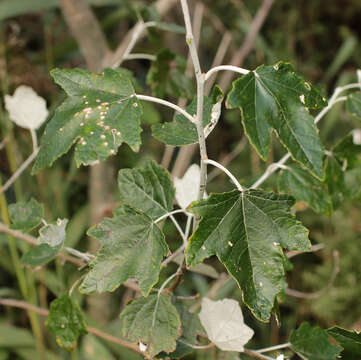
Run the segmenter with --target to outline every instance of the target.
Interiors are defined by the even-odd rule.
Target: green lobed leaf
[[[357,92],[351,93],[351,94],[347,96],[346,104],[346,108],[349,113],[358,118],[361,119],[361,92],[359,91]]]
[[[242,192],[236,191],[219,194],[211,194],[208,199],[195,202],[189,207],[189,211],[202,217],[198,227],[190,239],[185,252],[187,264],[192,267],[212,255],[216,255],[241,287],[244,301],[258,319],[265,321],[269,319],[276,296],[285,289],[285,258],[282,248],[304,251],[309,250],[308,230],[301,225],[290,212],[290,208],[294,203],[294,199],[288,196],[265,192],[260,190],[251,190]]]
[[[118,172],[118,183],[120,198],[124,203],[142,211],[154,220],[167,213],[173,209],[173,204],[175,195],[175,191],[169,174],[165,169],[153,161],[147,161],[142,167],[131,169],[123,169]]]
[[[32,267],[42,266],[49,262],[55,258],[59,251],[59,248],[55,247],[53,247],[45,243],[44,243],[37,246],[36,246],[31,249],[22,256],[21,260],[21,264],[33,266]]]
[[[128,279],[133,277],[137,279],[143,296],[147,296],[158,280],[161,267],[161,261],[168,252],[168,247],[165,241],[164,236],[160,229],[153,223],[151,218],[144,214],[134,209],[127,207],[120,207],[114,211],[114,218],[106,218],[98,225],[89,230],[88,234],[100,241],[101,245],[96,257],[90,264],[90,270],[83,281],[80,287],[80,292],[87,293],[113,291]]]
[[[55,334],[58,345],[68,351],[71,351],[75,348],[78,337],[82,334],[86,334],[87,332],[84,317],[78,305],[73,301],[69,295],[65,295],[57,299],[53,300],[50,306],[50,312],[46,322],[48,329]]]
[[[242,115],[242,122],[246,133],[250,141],[260,156],[265,160],[269,152],[270,144],[270,136],[272,128],[276,131],[279,138],[295,160],[303,164],[317,177],[323,178],[323,171],[322,164],[323,150],[313,118],[308,112],[308,108],[319,109],[327,105],[326,99],[313,87],[294,72],[293,67],[288,63],[280,62],[272,66],[261,66],[233,82],[232,91],[228,94],[227,101],[228,108],[240,108]]]
[[[297,330],[292,331],[290,338],[291,347],[297,354],[310,360],[336,360],[342,349],[340,346],[332,344],[329,339],[329,336],[326,330],[320,329],[322,328],[316,326],[312,328],[307,322],[303,322]]]
[[[141,105],[135,96],[135,94],[128,71],[121,70],[105,69],[102,73],[97,75],[83,69],[62,70],[54,69],[51,74],[55,82],[63,88],[68,96],[64,103],[56,109],[55,114],[46,127],[41,142],[40,150],[35,162],[32,172],[33,174],[50,165],[58,158],[69,150],[72,145],[76,142],[75,157],[77,165],[88,165],[98,161],[103,161],[109,156],[116,153],[119,146],[125,141],[134,151],[138,151],[141,141],[140,117],[142,113]]]
[[[172,303],[170,295],[160,294],[153,294],[145,298],[140,298],[127,305],[120,315],[121,323],[121,332],[122,336],[129,341],[136,343],[141,342],[147,346],[146,352],[152,357],[163,351],[169,353],[176,349],[176,340],[181,336],[181,320],[176,308]]]
[[[196,143],[198,142],[198,137],[196,125],[188,120],[187,118],[180,114],[176,114],[172,122],[169,122],[161,124],[154,124],[152,127],[152,134],[157,139],[168,145],[181,146]],[[214,126],[218,120],[220,113],[220,108],[223,98],[223,92],[218,86],[214,86],[211,97],[204,96],[203,115],[203,127],[207,129],[207,125]],[[190,104],[185,109],[191,116],[197,113],[197,98],[194,98]],[[217,106],[219,109],[219,113],[216,112]]]
[[[320,212],[330,214],[332,210],[331,198],[329,197],[327,187],[325,183],[320,181],[314,177],[307,171],[302,168],[298,165],[294,164],[295,165],[288,165],[286,169],[282,170],[279,174],[278,179],[278,188],[280,192],[284,192],[290,194],[298,201],[304,201],[313,209],[317,212]]]
[[[327,333],[333,337],[343,348],[342,354],[341,355],[341,359],[350,360],[359,360],[361,357],[361,333],[359,332],[346,330],[335,325],[334,327],[327,329]]]
[[[11,227],[14,229],[18,229],[24,231],[29,231],[33,229],[39,225],[41,221],[44,216],[44,210],[43,205],[38,203],[33,197],[30,201],[26,202],[18,202],[14,204],[9,205],[9,215],[12,222],[13,223]]]
[[[185,75],[186,65],[186,60],[179,56],[178,56],[168,49],[163,49],[158,52],[155,62],[153,61],[147,76],[147,83],[151,88],[153,95],[159,98],[165,98],[166,95],[177,97],[191,98],[194,93],[194,86],[192,80]]]

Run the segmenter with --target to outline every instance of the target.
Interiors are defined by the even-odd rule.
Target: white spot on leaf
[[[304,83],[306,89],[310,91],[311,89],[311,85],[307,82]]]
[[[139,349],[141,352],[145,352],[147,349],[147,345],[142,343],[143,342],[139,341]]]
[[[244,323],[242,312],[238,302],[231,299],[226,299],[219,301],[213,301],[205,297],[202,302],[202,308],[199,317],[202,324],[207,333],[209,339],[219,348],[224,351],[233,351],[244,352],[244,345],[252,338],[254,331]]]
[[[46,105],[46,101],[35,92],[32,88],[27,86],[21,85],[15,91],[13,96],[5,95],[5,107],[9,113],[10,119],[14,122],[19,126],[28,129],[38,129],[41,125],[46,119],[48,115],[48,111]]]
[[[302,93],[302,95],[299,96],[301,97],[299,97],[301,102],[304,104],[305,104],[305,97]]]

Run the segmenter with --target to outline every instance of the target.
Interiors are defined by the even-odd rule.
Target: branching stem
[[[204,161],[206,162],[205,163],[212,165],[218,168],[224,172],[236,186],[239,191],[244,191],[243,187],[240,184],[233,174],[227,169],[222,165],[215,161],[208,159]]]
[[[243,75],[248,74],[249,72],[249,70],[235,66],[229,65],[222,65],[211,68],[205,75],[205,81],[206,81],[215,73],[219,71],[230,71],[242,74]]]
[[[255,351],[258,353],[261,353],[274,351],[290,347],[291,345],[291,343],[289,342],[286,343],[277,345],[261,349]]]
[[[26,169],[36,157],[38,153],[39,149],[37,148],[20,166],[15,172],[8,180],[0,189],[0,194],[6,191],[19,177]]]
[[[171,212],[165,214],[160,217],[153,222],[156,223],[157,223],[172,215],[179,213],[182,213],[187,214],[187,212],[183,209],[179,209],[175,210]]]
[[[186,42],[187,42],[194,69],[197,85],[197,119],[196,123],[197,129],[201,160],[200,171],[200,185],[199,190],[198,199],[202,199],[205,191],[207,180],[207,166],[205,160],[207,160],[207,154],[205,138],[203,127],[203,106],[204,92],[205,74],[202,73],[201,69],[196,45],[194,39],[193,33],[187,0],[181,0],[181,4],[183,13],[186,30]]]
[[[190,121],[193,123],[197,123],[196,122],[193,116],[177,105],[165,100],[150,96],[137,94],[135,96],[140,100],[157,103],[171,108],[175,110],[184,116]]]

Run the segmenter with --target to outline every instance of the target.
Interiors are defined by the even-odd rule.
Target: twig
[[[103,63],[103,67],[109,67],[113,64],[116,64],[118,60],[122,58],[125,51],[129,45],[133,38],[134,28],[138,26],[138,22],[133,28],[129,30],[125,36],[124,35],[122,42],[118,46],[115,51],[104,58]],[[158,0],[154,4],[158,12],[161,16],[166,14],[173,7],[177,0]],[[137,41],[141,40],[144,35],[143,31],[138,37]]]
[[[142,100],[157,103],[171,108],[175,110],[184,116],[190,121],[193,123],[196,123],[194,117],[180,107],[168,101],[154,97],[145,95],[136,94],[135,96],[140,100]]]
[[[84,259],[92,256],[92,255],[84,253],[79,252],[79,251],[72,248],[65,247],[64,250],[68,251],[70,250],[73,254],[77,254],[80,258],[78,258],[62,253],[58,253],[57,256],[65,262],[69,262],[78,267],[81,268],[88,264]],[[33,246],[38,246],[39,244],[36,238],[32,236],[10,228],[4,224],[0,222],[0,232],[5,233],[13,237],[24,241]],[[139,287],[132,281],[128,279],[123,285],[132,289],[135,291],[140,291]]]
[[[162,262],[161,266],[164,267],[166,266],[172,261],[179,255],[183,252],[186,246],[186,244],[184,244],[180,247]]]
[[[196,122],[198,137],[200,153],[201,157],[200,184],[199,190],[198,199],[202,199],[205,191],[207,179],[207,166],[205,162],[207,158],[207,153],[204,133],[203,126],[203,106],[204,84],[204,74],[202,73],[198,56],[196,45],[194,39],[192,28],[187,0],[181,0],[181,4],[186,28],[186,41],[188,45],[194,68],[195,75],[197,84],[197,122]]]
[[[185,171],[188,167],[191,161],[193,155],[197,148],[197,144],[193,144],[181,147],[177,155],[172,171],[172,177],[179,177],[183,175]],[[193,18],[193,32],[194,42],[198,51],[198,46],[200,39],[201,27],[203,19],[203,13],[207,10],[201,2],[196,2]],[[191,55],[189,50],[187,59],[186,76],[193,79],[194,74]],[[172,155],[174,151],[174,147],[167,146],[164,156],[168,158]],[[178,106],[184,107],[187,102],[185,98],[180,98],[178,102]],[[166,158],[163,160],[167,160]]]
[[[205,77],[205,81],[206,81],[216,73],[220,71],[228,71],[238,73],[244,75],[249,73],[249,70],[239,67],[230,65],[222,65],[211,68],[206,74]]]
[[[36,157],[38,153],[39,149],[36,149],[20,166],[15,172],[8,180],[0,189],[0,194],[6,191],[17,179],[26,169]]]
[[[84,260],[85,263],[88,263],[92,261],[95,257],[94,255],[86,253],[84,253],[70,247],[64,247],[64,250],[68,252],[70,254],[83,260]]]
[[[33,152],[39,151],[38,150],[38,142],[37,135],[35,129],[30,129],[31,136],[32,140],[33,148]]]
[[[310,299],[310,300],[318,298],[324,294],[333,284],[340,270],[339,265],[339,252],[334,250],[333,255],[334,262],[333,265],[333,270],[330,278],[328,281],[327,285],[322,289],[316,292],[312,293],[308,293],[300,292],[300,291],[287,288],[286,290],[286,294],[297,298]]]
[[[74,290],[80,282],[85,276],[86,275],[83,275],[80,277],[74,282],[69,291],[69,296],[71,296]]]
[[[255,351],[247,349],[244,349],[244,353],[249,356],[257,359],[264,360],[275,360],[275,359],[265,355],[263,355]]]
[[[157,223],[172,215],[179,213],[183,213],[186,214],[186,211],[183,209],[179,209],[175,210],[171,212],[165,214],[160,217],[153,222],[156,223]]]
[[[117,53],[117,52],[113,55],[112,60],[114,62],[107,64],[107,65],[113,68],[115,68],[119,66],[123,61],[125,59],[129,56],[135,45],[143,33],[147,28],[156,26],[156,22],[153,21],[149,22],[143,22],[141,19],[134,27],[132,31],[132,35],[130,41],[124,51],[122,48],[120,53]]]
[[[23,233],[22,232],[17,230],[11,229],[9,227],[2,223],[0,223],[0,232],[5,233],[16,238],[24,241],[33,246],[38,246],[39,244],[36,238],[30,235]],[[60,252],[57,256],[63,260],[71,263],[79,267],[86,265],[83,261],[72,256],[67,255]]]
[[[205,350],[210,349],[214,347],[216,346],[212,343],[210,343],[206,345],[197,345],[189,343],[188,342],[183,340],[184,339],[178,339],[179,342],[184,344],[194,349],[201,350]]]
[[[156,56],[151,54],[141,53],[134,53],[126,56],[123,61],[128,60],[132,60],[136,59],[147,60],[154,61],[156,60]]]
[[[250,28],[244,41],[242,45],[239,49],[233,56],[230,62],[231,65],[238,66],[242,65],[246,57],[252,49],[254,45],[254,41],[262,27],[267,16],[273,4],[274,0],[264,0],[261,6],[258,10],[250,26]],[[219,82],[221,88],[226,89],[231,81],[232,77],[232,72],[225,72],[222,76]]]
[[[189,296],[176,296],[177,299],[183,301],[189,301],[198,299],[200,296],[200,294],[195,294],[197,295]]]
[[[244,190],[243,188],[238,181],[231,172],[220,164],[215,161],[208,159],[204,161],[206,162],[205,163],[212,165],[218,168],[225,173],[236,186],[239,191],[243,191]]]
[[[86,327],[88,333],[92,334],[111,342],[116,343],[132,350],[139,353],[142,353],[137,345],[133,344],[121,339],[95,328],[91,327]],[[45,317],[49,315],[49,310],[32,305],[22,301],[11,299],[0,299],[0,305],[7,306],[19,308],[32,311],[37,313],[40,315]]]
[[[182,238],[184,244],[187,240],[185,234],[177,221],[172,214],[171,216],[170,214],[170,218],[177,229]]]
[[[290,347],[291,345],[291,343],[289,342],[286,343],[277,345],[261,349],[255,351],[255,352],[260,353],[269,352],[278,350]]]

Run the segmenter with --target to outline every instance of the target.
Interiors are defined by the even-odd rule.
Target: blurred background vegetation
[[[243,307],[247,324],[255,330],[255,335],[248,347],[254,348],[285,342],[290,330],[306,320],[326,328],[336,324],[352,329],[361,329],[361,210],[360,201],[342,201],[343,205],[330,216],[317,214],[301,202],[296,205],[297,216],[310,230],[312,244],[324,244],[323,249],[311,254],[300,255],[292,259],[293,269],[288,276],[289,287],[307,294],[325,290],[316,296],[296,298],[286,295],[280,300],[281,328],[273,321],[269,324],[262,324],[253,319],[248,310]],[[297,71],[322,90],[329,97],[335,87],[356,81],[356,70],[361,68],[361,4],[360,0],[308,1],[275,0],[261,29],[254,42],[254,47],[244,60],[242,67],[252,69],[262,64],[272,64],[280,60],[290,61]],[[65,68],[86,67],[84,58],[64,19],[57,0],[0,0],[0,60],[1,102],[5,94],[12,94],[17,86],[24,84],[33,87],[37,93],[46,99],[51,112],[63,101],[64,95],[51,80],[48,71],[55,67]],[[76,168],[72,152],[58,160],[51,168],[32,178],[29,168],[6,194],[8,204],[34,197],[45,205],[47,221],[69,217],[66,245],[86,251],[89,247],[89,241],[85,233],[91,224],[89,199],[89,167]],[[225,33],[229,34],[229,45],[222,63],[227,64],[242,45],[255,15],[263,2],[252,0],[233,0],[217,1],[203,0],[199,51],[203,70],[209,69]],[[223,111],[219,126],[207,140],[210,159],[220,160],[232,152],[237,155],[227,166],[246,186],[252,184],[269,164],[279,159],[285,152],[275,137],[268,164],[262,162],[244,138],[239,111]],[[115,49],[139,18],[154,19],[158,17],[152,1],[95,0],[90,2],[111,49]],[[0,359],[37,359],[34,341],[27,317],[23,311],[0,307]],[[150,124],[172,120],[173,113],[167,109],[149,104],[145,105],[142,136],[143,145],[139,153],[134,153],[125,145],[108,161],[115,170],[138,165],[150,157],[161,163],[164,152],[164,145],[151,137]],[[0,174],[3,184],[31,152],[31,140],[27,131],[12,125],[7,116],[2,102],[0,109],[1,140],[8,138],[5,148],[0,151]],[[48,307],[49,302],[70,288],[79,275],[74,266],[57,262],[34,272],[37,296],[33,298],[41,307]],[[58,348],[52,335],[46,334],[46,341],[51,352],[46,358],[77,359],[136,359],[140,357],[117,345],[103,342],[89,335],[82,338],[79,347],[70,355]],[[105,329],[116,335],[118,314],[126,302],[136,295],[130,290],[122,287],[110,295],[101,297],[99,314],[89,311],[89,325],[100,322]],[[346,113],[342,104],[337,104],[319,124],[320,134],[326,148],[330,148],[353,128],[361,127],[358,121]],[[169,48],[178,55],[188,57],[183,34],[151,29],[136,46],[134,52],[155,54],[163,48]],[[5,236],[0,233],[0,297],[21,298],[9,253]],[[180,295],[207,294],[215,280],[211,277],[187,272],[177,291]],[[145,81],[150,65],[149,60],[124,61],[123,66],[134,72],[140,93],[151,93]],[[219,285],[214,298],[233,297],[241,301],[241,293],[232,280]],[[237,359],[239,355],[222,353],[212,349],[191,355],[187,359]],[[227,177],[213,173],[207,190],[221,192],[232,188]],[[176,2],[161,20],[183,26],[180,6]],[[165,223],[165,229],[171,249],[177,249],[180,241],[171,223]],[[95,305],[88,302],[84,296],[75,291],[74,295],[85,311]],[[339,252],[339,272],[333,282],[329,284],[335,265],[334,250]],[[273,175],[262,188],[277,190],[277,176]],[[110,180],[113,204],[117,202],[115,174]],[[161,273],[160,283],[177,268],[172,264]],[[208,261],[220,274],[225,270],[213,257]],[[174,167],[179,149],[175,149],[169,165],[170,171]],[[194,152],[193,158],[188,156],[188,163],[197,162],[198,153]],[[109,216],[112,205],[102,213]],[[179,168],[176,175],[181,176],[185,169]],[[23,251],[23,245],[18,243],[19,252]],[[197,1],[189,1],[193,9]],[[169,100],[177,102],[176,98],[168,96]]]

